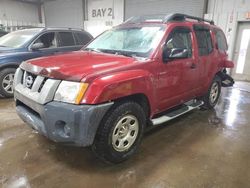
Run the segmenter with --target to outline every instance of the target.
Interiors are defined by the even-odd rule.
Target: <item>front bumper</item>
[[[25,122],[31,127],[36,130],[41,134],[56,142],[59,142],[71,145],[82,146],[87,146],[92,145],[95,137],[96,132],[101,121],[103,117],[108,110],[114,103],[109,103],[97,105],[76,105],[59,102],[50,102],[46,104],[42,105],[33,101],[19,93],[15,91],[16,106],[16,110],[21,119]]]

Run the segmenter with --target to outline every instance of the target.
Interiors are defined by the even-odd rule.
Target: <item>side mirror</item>
[[[165,47],[163,51],[163,61],[165,62],[169,60],[178,59],[188,58],[188,50],[185,48],[174,48],[170,49]]]
[[[31,50],[36,51],[40,49],[44,48],[44,44],[42,43],[36,43],[31,46]]]

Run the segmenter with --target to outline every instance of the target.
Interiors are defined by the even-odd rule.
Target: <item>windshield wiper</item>
[[[122,55],[128,57],[136,57],[136,54],[129,52],[125,52],[121,51],[116,53],[119,55]]]
[[[106,49],[100,49],[102,50],[95,48],[85,48],[84,50],[97,52],[100,53],[106,53],[111,54],[120,55],[128,57],[137,58],[137,57],[136,53],[123,51],[116,50]]]
[[[106,50],[102,50],[102,52],[107,53],[118,55],[122,55],[128,57],[135,57],[136,55],[134,53],[130,52],[116,50],[104,49]]]
[[[102,53],[102,51],[98,49],[92,48],[87,48],[83,50],[91,51],[99,53]]]

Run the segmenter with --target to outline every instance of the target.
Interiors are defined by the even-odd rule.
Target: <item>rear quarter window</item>
[[[223,32],[224,31],[219,30],[215,30],[216,41],[217,43],[217,48],[222,51],[227,51],[228,48],[226,38]]]
[[[75,32],[74,34],[76,41],[76,45],[84,45],[88,43],[92,40],[92,37],[86,33],[82,32]]]

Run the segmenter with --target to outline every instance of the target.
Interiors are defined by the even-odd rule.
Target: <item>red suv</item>
[[[234,81],[226,72],[225,68],[233,68],[233,63],[227,60],[227,46],[226,39],[221,29],[215,26],[213,22],[199,18],[181,14],[173,14],[165,16],[150,16],[136,17],[100,35],[86,47],[82,51],[31,60],[22,63],[15,75],[15,96],[17,113],[30,126],[53,141],[78,146],[92,146],[94,152],[103,160],[114,163],[118,163],[127,159],[136,151],[147,126],[155,126],[168,121],[196,108],[202,108],[209,109],[214,107],[218,101],[222,86],[227,87],[233,85]]]

